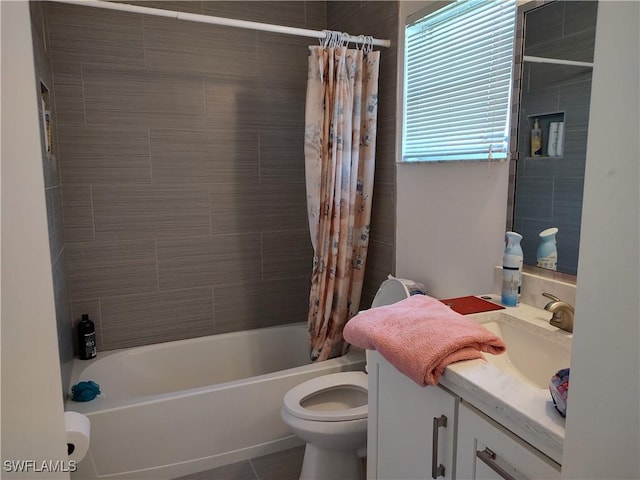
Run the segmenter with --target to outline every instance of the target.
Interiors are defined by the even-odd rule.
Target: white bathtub
[[[307,324],[294,324],[218,335],[99,353],[96,359],[88,361],[75,360],[72,375],[72,384],[85,380],[92,380],[99,384],[104,395],[86,403],[67,401],[65,408],[87,415],[91,421],[91,438],[89,452],[72,477],[80,478],[170,479],[303,444],[288,429],[279,416],[284,393],[294,386],[310,378],[334,372],[364,369],[364,352],[355,350],[343,357],[309,365]]]

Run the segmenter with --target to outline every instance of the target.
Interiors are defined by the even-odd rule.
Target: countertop
[[[565,431],[565,420],[555,408],[548,389],[537,388],[503,372],[496,367],[482,360],[470,360],[449,365],[440,379],[440,384],[520,437],[559,464],[562,464],[562,453]],[[548,323],[551,314],[544,310],[522,304],[517,307],[510,307],[497,311],[531,323],[548,331],[553,338],[570,346],[573,335],[559,330]],[[499,304],[499,297],[493,295],[492,299]],[[479,315],[488,316],[497,312],[487,312]]]

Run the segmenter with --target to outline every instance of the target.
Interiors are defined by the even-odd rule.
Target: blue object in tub
[[[90,401],[96,398],[101,393],[100,388],[98,384],[92,381],[82,381],[75,385],[71,388],[72,394],[72,400],[78,402],[85,402]]]

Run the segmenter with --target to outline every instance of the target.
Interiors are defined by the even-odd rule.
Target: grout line
[[[209,226],[210,228],[209,235],[212,236],[214,235],[213,226],[213,214],[212,201],[213,203],[212,194],[212,186],[208,185],[206,189],[207,195],[207,201],[209,220]]]
[[[150,182],[152,186],[154,184],[153,173],[152,151],[151,132],[151,127],[150,125],[147,129],[148,137],[148,149],[149,147],[148,154],[149,158],[150,176]]]
[[[252,459],[251,457],[248,461],[252,469],[255,476],[256,480],[260,480],[260,478],[258,474],[254,464],[253,463]]]
[[[87,125],[87,119],[86,98],[85,86],[84,77],[84,67],[83,63],[80,63],[80,71],[81,89],[82,95],[83,109],[84,125]]]
[[[261,265],[260,274],[260,281],[264,281],[265,280],[264,275],[264,236],[263,232],[260,232],[260,261]]]
[[[303,4],[303,23],[305,27],[306,28],[310,28],[307,16],[307,4],[306,0]]]
[[[100,328],[100,338],[101,342],[100,349],[104,349],[104,332],[103,323],[101,303],[101,299],[99,298],[98,298],[98,309]],[[96,347],[98,346],[97,344]]]
[[[207,88],[207,83],[205,80],[205,74],[201,72],[201,77],[203,89],[204,114],[203,123],[205,130],[208,126],[209,128],[209,123],[207,119],[207,96],[206,92]]]
[[[216,332],[216,325],[215,304],[215,286],[212,285],[211,288],[212,298],[211,296],[212,312],[212,319],[213,329],[214,335]]]
[[[156,292],[160,292],[159,275],[159,271],[158,250],[158,244],[157,246],[158,240],[154,238],[154,250],[155,258],[156,278]]]
[[[555,214],[556,206],[556,199],[555,195],[556,187],[556,176],[552,177],[551,186],[551,217],[553,220]]]
[[[141,24],[142,44],[143,58],[143,62],[145,69],[148,69],[149,67],[147,60],[147,56],[146,33],[146,24],[145,15],[141,15]]]
[[[66,242],[63,242],[62,247],[56,256],[53,260],[51,264],[52,266],[56,264],[57,263],[64,252],[66,248]],[[66,268],[66,265],[62,267]],[[65,277],[66,275],[66,270],[65,272]]]
[[[259,43],[259,33],[258,31],[254,31],[254,41],[256,60],[256,68],[254,77],[257,79],[261,78],[260,60]]]
[[[41,4],[40,12],[41,18],[42,35],[43,39],[43,45],[44,51],[47,55],[48,58],[50,55],[48,52],[50,45],[50,41],[48,37],[49,28],[48,27],[48,20],[49,16],[46,11],[44,4]]]
[[[257,133],[258,139],[257,151],[258,155],[258,184],[262,184],[263,183],[262,179],[261,150],[261,143],[262,137],[261,132],[259,129]]]
[[[92,219],[92,229],[93,237],[92,241],[96,241],[96,229],[95,214],[94,210],[93,191],[93,186],[89,184],[90,202],[91,211]]]

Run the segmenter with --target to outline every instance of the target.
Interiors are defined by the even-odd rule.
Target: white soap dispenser
[[[543,268],[556,271],[557,267],[557,263],[558,259],[556,243],[556,235],[559,230],[557,227],[552,227],[539,232],[540,242],[537,252],[537,266]]]

